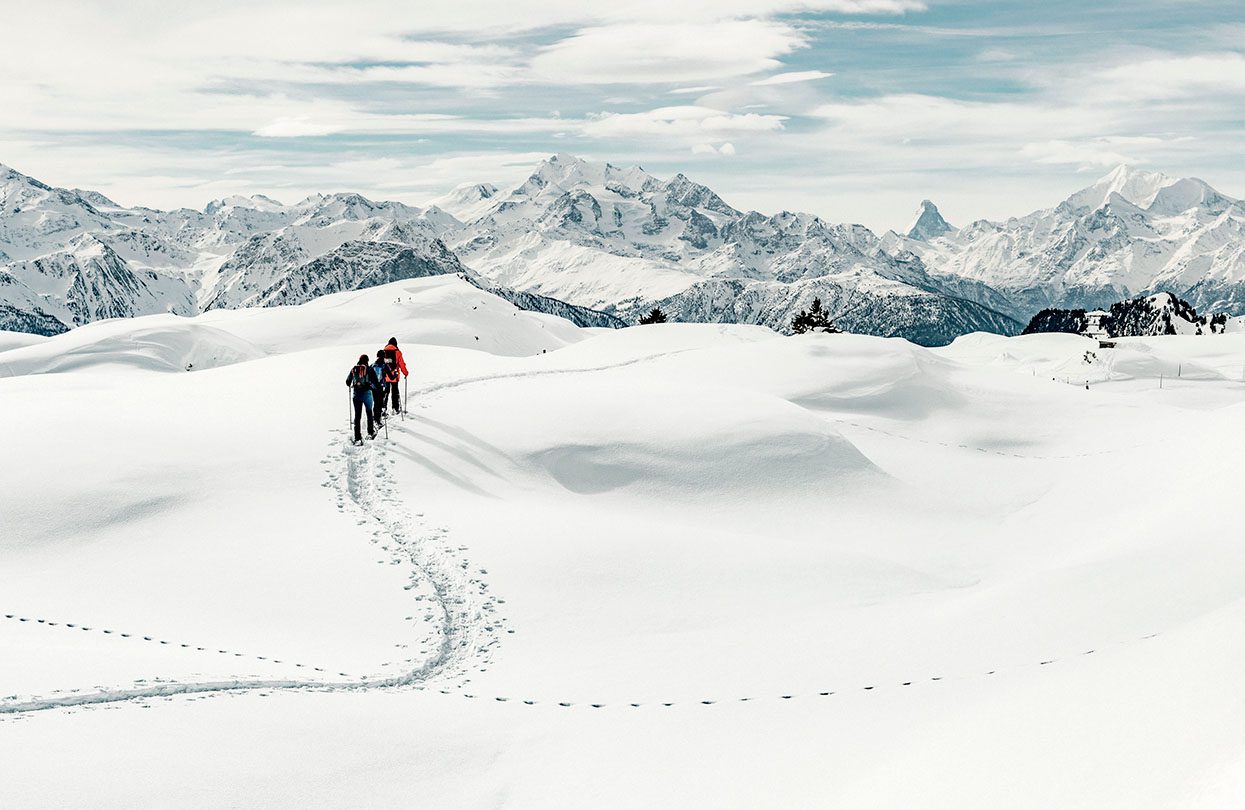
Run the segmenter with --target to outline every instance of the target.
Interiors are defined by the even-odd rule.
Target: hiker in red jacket
[[[396,337],[391,337],[388,343],[383,350],[386,365],[384,380],[392,394],[392,408],[394,413],[401,413],[401,405],[398,382],[401,377],[409,377],[409,373],[405,364],[402,353],[398,347]]]

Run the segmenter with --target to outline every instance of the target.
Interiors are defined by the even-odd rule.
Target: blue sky
[[[737,207],[803,210],[880,229],[903,226],[921,198],[934,199],[953,222],[1018,215],[1056,202],[1123,161],[1173,174],[1199,176],[1229,195],[1245,196],[1245,13],[1240,2],[980,2],[928,0],[671,0],[622,3],[472,0],[446,4],[399,2],[216,2],[198,7],[138,0],[123,4],[76,0],[30,4],[6,12],[10,31],[0,59],[0,161],[55,184],[97,188],[127,204],[198,206],[225,194],[259,192],[291,202],[314,191],[346,190],[418,204],[464,182],[516,182],[545,154],[562,151],[669,174],[680,171],[711,186]]]

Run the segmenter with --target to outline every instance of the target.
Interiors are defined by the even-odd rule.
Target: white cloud
[[[779,65],[777,58],[805,45],[806,37],[787,24],[752,19],[696,24],[624,24],[586,28],[543,49],[531,62],[532,78],[556,84],[656,83],[694,81],[744,75],[771,69]]]
[[[313,122],[306,116],[280,117],[256,129],[254,134],[264,137],[291,137],[320,136],[329,134],[339,131],[337,126],[323,122]]]
[[[786,117],[752,113],[738,114],[707,107],[690,105],[660,108],[640,113],[602,114],[582,124],[582,132],[591,137],[605,138],[650,137],[671,138],[700,142],[707,136],[721,137],[769,132],[782,129]]]
[[[1114,66],[1100,71],[1091,89],[1096,86],[1099,95],[1106,96],[1124,92],[1131,101],[1189,98],[1207,94],[1245,93],[1245,55],[1238,53],[1219,53],[1182,56],[1163,56]]]
[[[796,83],[816,80],[833,76],[833,73],[816,70],[809,70],[776,74],[767,78],[750,82],[750,86],[764,86]]]
[[[736,149],[732,143],[726,142],[717,147],[709,143],[697,143],[691,147],[692,154],[699,155],[732,156],[736,154]]]
[[[982,50],[976,57],[978,61],[987,62],[1006,62],[1015,60],[1017,57],[1013,51],[999,47],[992,47]]]
[[[1022,154],[1038,163],[1064,165],[1074,165],[1086,170],[1107,168],[1123,164],[1140,164],[1146,162],[1143,158],[1123,154],[1109,148],[1101,141],[1074,142],[1063,140],[1049,140],[1049,141],[1029,143],[1022,148]]]

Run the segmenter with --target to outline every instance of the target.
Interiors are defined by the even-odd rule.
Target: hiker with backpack
[[[398,384],[400,376],[410,377],[401,352],[397,345],[396,337],[391,337],[383,350],[386,367],[384,381],[391,393],[392,409],[394,413],[401,413],[401,403]]]
[[[346,379],[346,385],[352,391],[353,409],[354,443],[359,445],[363,443],[361,432],[361,415],[366,409],[369,439],[374,439],[376,432],[373,416],[374,402],[373,393],[379,382],[366,354],[363,354],[351,369]]]
[[[379,383],[374,391],[374,405],[373,412],[378,430],[386,415],[386,405],[388,397],[388,385],[385,379],[386,366],[384,358],[384,350],[378,350],[375,361],[371,366]]]

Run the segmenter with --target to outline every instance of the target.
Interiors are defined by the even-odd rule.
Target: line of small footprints
[[[87,626],[75,623],[53,621],[42,618],[25,617],[10,613],[4,613],[2,618],[19,622],[39,624],[48,627],[58,627],[69,630],[76,630],[86,632],[96,632],[118,638],[134,639],[154,644],[202,652],[211,652],[236,658],[255,660],[281,665],[289,664],[297,668],[344,677],[351,677],[348,673],[342,672],[333,673],[327,669],[265,656],[248,654],[224,649],[200,646],[192,644],[168,641],[150,636]]]
[[[434,691],[438,694],[488,702],[505,703],[509,702],[530,706],[543,705],[561,708],[585,708],[600,709],[612,707],[635,708],[668,708],[682,705],[699,706],[725,705],[735,703],[774,701],[786,701],[816,697],[827,697],[855,692],[872,692],[880,689],[913,687],[923,683],[935,683],[945,681],[994,676],[1005,671],[1019,669],[1025,665],[1021,664],[1006,668],[997,668],[973,675],[948,677],[936,676],[890,684],[867,685],[845,690],[829,690],[812,693],[796,693],[751,697],[673,701],[634,702],[630,701],[602,702],[583,702],[510,698],[502,696],[487,697],[445,689],[435,689],[419,685],[413,688],[423,691]],[[1094,654],[1096,650],[1090,649],[1073,656],[1057,657],[1039,661],[1028,665],[1041,667]],[[1160,633],[1152,633],[1139,637],[1136,642],[1156,638]],[[1130,642],[1124,641],[1120,645]]]

